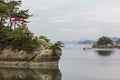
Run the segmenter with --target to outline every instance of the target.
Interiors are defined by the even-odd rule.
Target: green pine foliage
[[[56,55],[57,51],[57,50],[61,51],[61,47],[64,47],[64,45],[61,41],[57,41],[57,42],[50,46],[50,49],[54,50],[53,51],[53,56],[57,56],[57,53]]]
[[[104,37],[100,37],[97,42],[97,45],[103,45],[112,44],[113,41],[108,37],[102,36]]]
[[[0,48],[1,50],[8,46],[12,47],[12,49],[15,49],[28,51],[32,51],[37,47],[39,46],[39,40],[38,42],[37,38],[33,38],[34,34],[33,36],[33,32],[32,34],[27,28],[23,30],[23,28],[21,27],[16,28],[15,30],[11,30],[5,27],[1,26],[0,27]]]
[[[58,41],[55,43],[54,44],[50,43],[50,38],[49,40],[46,36],[34,37],[34,34],[29,31],[27,27],[26,26],[24,30],[22,27],[19,27],[13,30],[9,29],[6,27],[2,25],[0,25],[0,50],[2,50],[7,47],[10,47],[14,50],[20,50],[18,51],[23,50],[29,52],[31,52],[35,50],[41,45],[46,45],[46,43],[48,47],[53,50],[53,53],[56,53],[56,50],[60,50],[61,52],[61,47],[65,47],[63,46],[64,44],[60,41]]]
[[[13,25],[11,19],[12,18],[22,18],[27,19],[33,15],[30,15],[29,12],[28,14],[29,10],[22,10],[21,11],[20,6],[22,2],[23,1],[18,0],[20,1],[14,0],[0,0],[0,25],[5,24],[9,25],[6,27],[9,27],[11,29]]]

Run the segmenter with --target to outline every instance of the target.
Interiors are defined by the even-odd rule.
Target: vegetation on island
[[[95,48],[120,48],[119,39],[117,41],[113,41],[111,38],[104,36],[101,37],[97,40],[98,41],[94,43],[92,47]]]
[[[103,45],[112,44],[113,41],[108,37],[102,36],[104,37],[100,37],[96,43],[98,45]]]
[[[14,50],[23,50],[28,52],[35,51],[37,47],[38,48],[41,44],[42,45],[49,49],[53,49],[53,52],[55,52],[58,48],[61,52],[61,47],[63,47],[63,43],[60,41],[59,41],[55,43],[54,44],[50,43],[50,39],[49,39],[45,36],[40,36],[38,37],[36,36],[28,29],[26,24],[22,25],[22,23],[21,22],[17,22],[17,27],[15,28],[13,28],[13,24],[14,24],[12,20],[11,19],[12,17],[17,18],[22,18],[27,19],[32,16],[27,12],[30,10],[20,10],[21,1],[9,0],[0,0],[0,50],[1,52],[4,48],[9,47],[10,47]]]

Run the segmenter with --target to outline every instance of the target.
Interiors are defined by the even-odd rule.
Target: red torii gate
[[[24,30],[24,25],[27,21],[26,22],[25,18],[23,18],[11,17],[12,22],[13,20],[14,26],[14,30],[16,27],[17,22],[21,22],[23,28]]]

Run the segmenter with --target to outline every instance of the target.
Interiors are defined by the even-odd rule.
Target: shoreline
[[[40,62],[33,62],[19,61],[0,61],[0,67],[7,67],[5,68],[9,67],[10,69],[10,67],[15,68],[49,68],[58,69],[59,67],[58,68],[59,61],[54,61]]]

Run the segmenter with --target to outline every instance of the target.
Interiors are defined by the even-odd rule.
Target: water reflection
[[[62,77],[60,72],[59,69],[24,69],[10,68],[0,68],[0,80],[61,80],[61,76]]]
[[[96,50],[95,52],[99,53],[98,54],[98,55],[103,56],[109,56],[115,51],[109,50]]]

